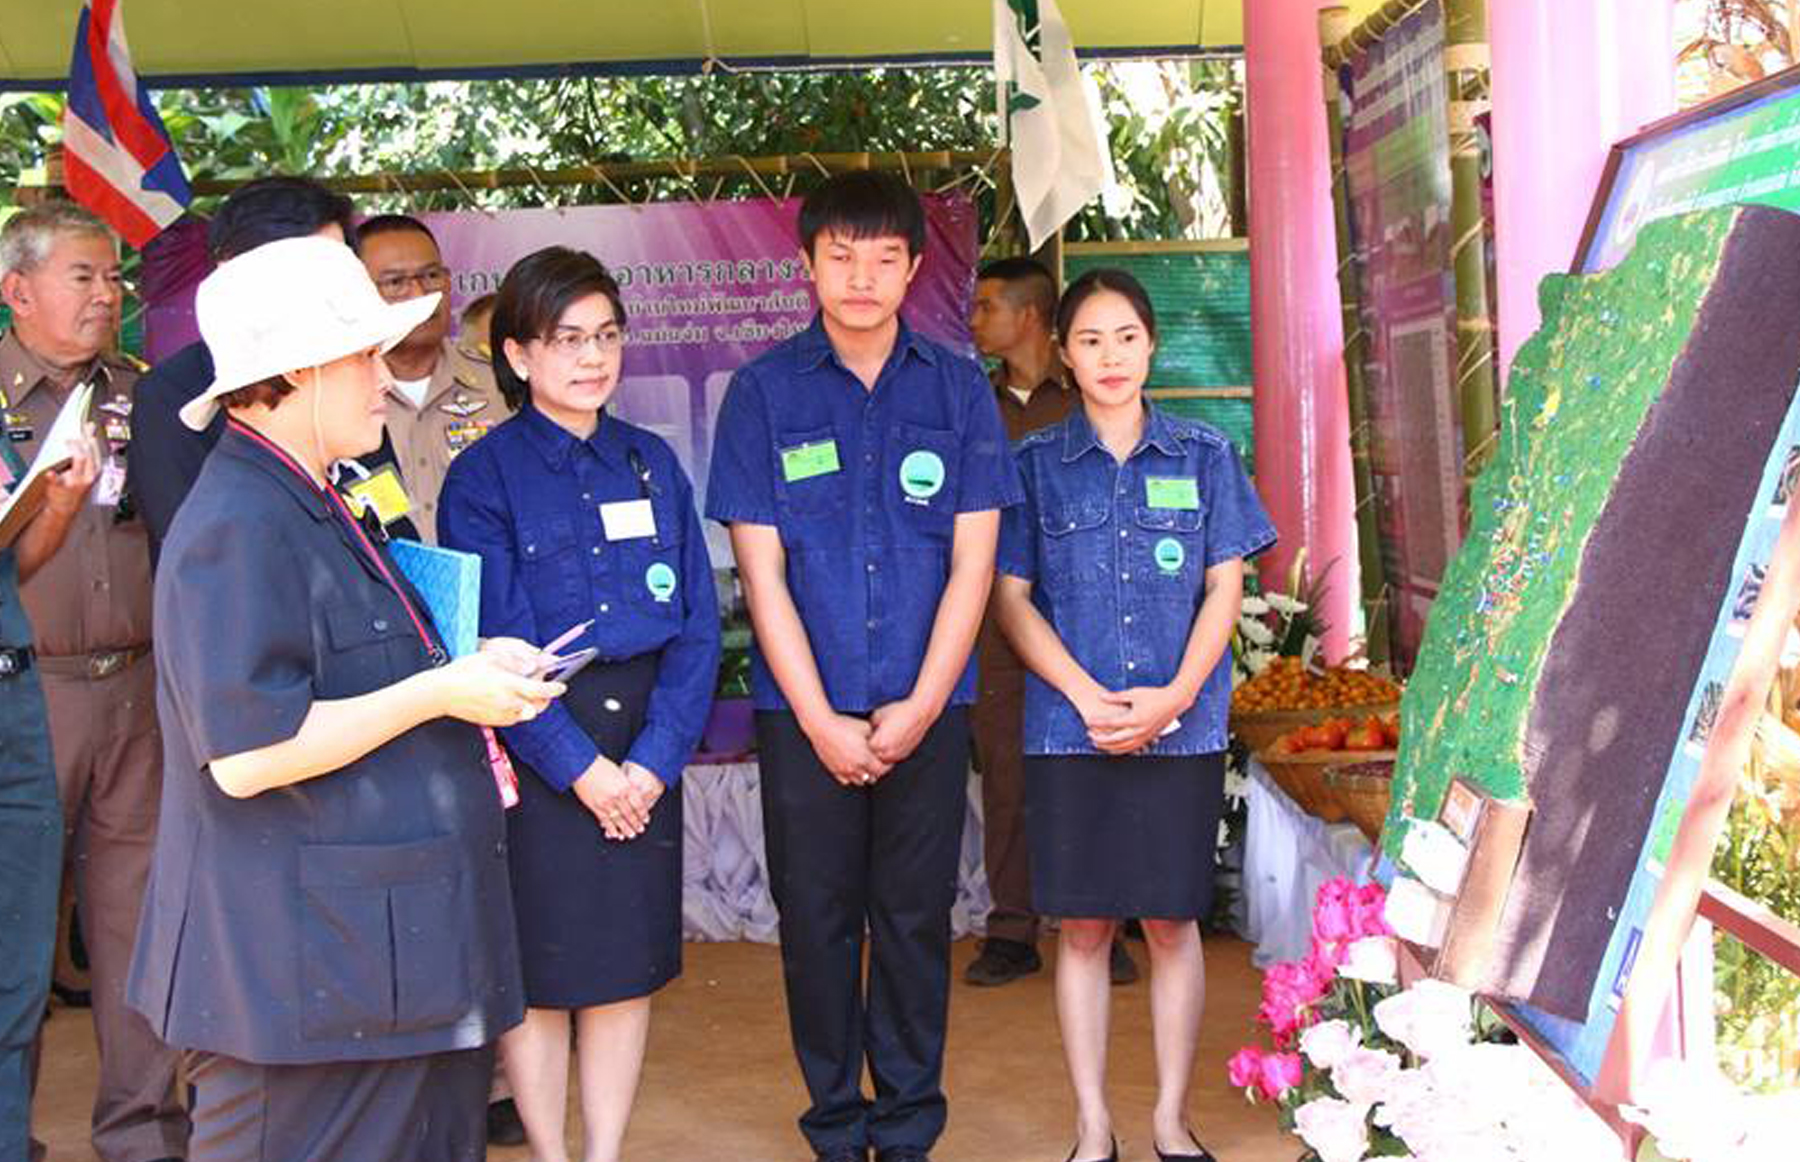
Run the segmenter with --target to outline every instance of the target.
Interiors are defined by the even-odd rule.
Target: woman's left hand
[[[661,779],[647,768],[635,762],[628,761],[622,765],[622,770],[627,780],[638,793],[646,819],[667,788]]]
[[[1090,739],[1097,748],[1106,754],[1123,755],[1138,751],[1155,741],[1193,700],[1171,687],[1134,687],[1115,693],[1109,700],[1128,704],[1120,718],[1090,730]]]

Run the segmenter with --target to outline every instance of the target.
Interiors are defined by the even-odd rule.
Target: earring
[[[516,377],[522,382],[528,382],[529,378],[528,371],[514,366],[513,370]]]

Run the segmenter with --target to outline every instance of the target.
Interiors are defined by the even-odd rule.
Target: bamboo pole
[[[1349,28],[1332,41],[1322,41],[1322,53],[1325,66],[1331,70],[1350,63],[1354,58],[1379,41],[1388,30],[1425,4],[1429,0],[1389,0],[1386,4],[1366,18],[1362,23]]]
[[[428,191],[470,191],[506,188],[610,184],[617,181],[668,178],[686,180],[702,177],[769,179],[796,174],[830,174],[858,169],[910,173],[1005,165],[1005,150],[941,151],[811,153],[748,158],[740,155],[701,159],[691,158],[628,162],[609,162],[539,171],[530,168],[325,177],[318,179],[326,187],[344,193],[414,193]],[[254,179],[202,179],[190,183],[196,196],[227,195]],[[60,185],[60,171],[52,168],[46,180],[48,185]]]
[[[1446,0],[1444,61],[1448,99],[1448,130],[1452,196],[1450,225],[1452,233],[1451,261],[1454,277],[1457,353],[1456,392],[1465,447],[1464,476],[1471,480],[1491,457],[1498,424],[1493,321],[1488,296],[1486,221],[1482,199],[1481,148],[1475,119],[1489,108],[1486,0]]]
[[[1337,243],[1338,279],[1342,307],[1346,385],[1351,424],[1351,442],[1366,648],[1371,663],[1387,662],[1390,655],[1390,588],[1381,549],[1379,511],[1374,486],[1366,377],[1367,333],[1363,323],[1351,228],[1349,187],[1345,157],[1338,65],[1328,63],[1323,73]],[[1321,38],[1327,61],[1349,31],[1348,9],[1330,8],[1320,11]]]

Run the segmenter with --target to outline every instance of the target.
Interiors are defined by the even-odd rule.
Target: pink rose
[[[1245,1045],[1228,1060],[1227,1068],[1229,1081],[1234,1088],[1247,1089],[1256,1084],[1261,1077],[1261,1062],[1266,1052],[1255,1045]]]
[[[1353,902],[1348,899],[1322,899],[1316,908],[1313,916],[1312,931],[1315,937],[1328,941],[1342,941],[1351,939],[1359,934],[1356,928],[1356,914]]]
[[[1325,881],[1320,886],[1315,897],[1315,908],[1327,902],[1342,902],[1351,898],[1358,889],[1348,877],[1338,876]]]
[[[1303,1064],[1299,1055],[1292,1053],[1271,1053],[1261,1059],[1259,1084],[1263,1095],[1271,1100],[1279,1100],[1287,1091],[1300,1085],[1303,1077]]]

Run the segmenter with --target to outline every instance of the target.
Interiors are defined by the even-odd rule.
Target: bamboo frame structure
[[[1498,406],[1495,367],[1495,328],[1489,302],[1487,266],[1487,226],[1483,203],[1480,136],[1475,120],[1489,109],[1489,53],[1486,41],[1487,0],[1445,0],[1445,59],[1452,200],[1451,213],[1451,261],[1454,274],[1457,354],[1456,385],[1465,450],[1463,474],[1471,482],[1490,458],[1498,431]]]
[[[1337,247],[1337,272],[1341,306],[1347,396],[1351,426],[1350,435],[1366,650],[1373,664],[1390,660],[1391,590],[1380,543],[1380,513],[1374,487],[1367,380],[1368,332],[1364,327],[1351,230],[1349,187],[1344,150],[1344,133],[1338,65],[1327,64],[1324,70],[1324,88]],[[1333,8],[1320,11],[1321,41],[1330,46],[1325,53],[1327,62],[1347,31],[1347,9]]]

